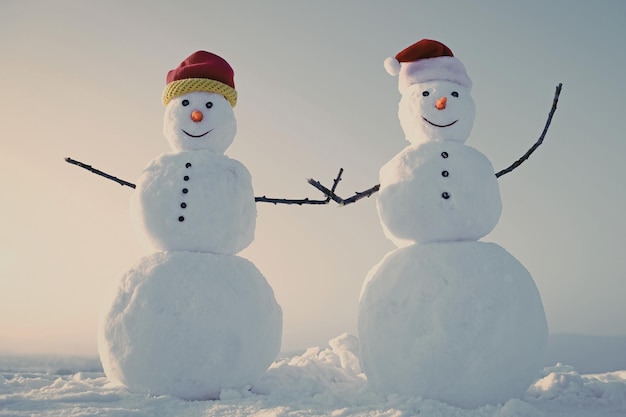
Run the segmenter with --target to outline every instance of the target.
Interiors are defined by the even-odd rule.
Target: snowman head
[[[197,51],[189,56],[176,68],[168,72],[166,79],[166,87],[163,93],[162,101],[166,108],[164,117],[163,132],[174,151],[199,150],[203,149],[222,154],[232,142],[236,133],[236,121],[232,107],[236,106],[237,94],[234,85],[234,71],[225,60],[217,55],[204,51]]]
[[[174,98],[167,104],[163,122],[163,132],[171,147],[175,151],[208,150],[218,153],[223,153],[233,141],[236,134],[236,120],[232,107],[225,97],[220,94],[201,91],[195,91]]]
[[[462,143],[466,141],[473,126],[475,115],[475,105],[468,88],[455,82],[445,81],[429,81],[412,85],[405,89],[400,101],[398,114],[402,128],[408,141],[415,145],[431,141],[452,141]]]
[[[402,95],[399,112],[400,121],[407,139],[412,143],[417,144],[429,141],[447,140],[461,142],[466,140],[473,124],[475,113],[475,107],[470,94],[472,83],[461,61],[456,58],[448,47],[440,42],[428,39],[423,39],[400,52],[394,57],[387,58],[384,63],[389,74],[398,76],[398,89]]]

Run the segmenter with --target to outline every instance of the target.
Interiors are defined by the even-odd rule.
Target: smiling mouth
[[[455,124],[459,119],[456,120],[448,124],[442,125],[436,124],[430,121],[424,117],[422,117],[424,121],[425,121],[430,124],[434,126],[442,128],[444,127],[448,127]]]
[[[210,130],[202,134],[198,135],[194,135],[189,133],[184,130],[182,130],[183,132],[184,133],[189,136],[195,138],[199,138],[204,136],[212,131],[213,129]]]

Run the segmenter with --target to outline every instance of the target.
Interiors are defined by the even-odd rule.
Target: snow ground
[[[325,416],[342,417],[346,416],[395,417],[411,416],[444,417],[577,417],[626,416],[626,370],[594,374],[581,374],[570,365],[557,364],[544,368],[536,381],[520,400],[511,400],[503,405],[490,405],[468,410],[455,407],[436,401],[412,397],[382,396],[371,391],[359,365],[357,337],[349,334],[344,334],[330,341],[327,348],[310,348],[303,353],[277,359],[259,383],[250,392],[226,391],[220,401],[186,401],[166,396],[155,397],[127,392],[124,388],[111,385],[103,374],[98,358],[48,357],[29,358],[0,356],[0,416],[188,416]]]

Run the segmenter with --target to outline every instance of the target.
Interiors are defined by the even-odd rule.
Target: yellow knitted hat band
[[[191,92],[198,91],[202,91],[218,93],[224,96],[230,103],[232,107],[235,107],[237,100],[237,93],[235,89],[221,82],[205,78],[187,78],[175,81],[174,81],[166,85],[162,98],[163,105],[165,106],[175,97]]]

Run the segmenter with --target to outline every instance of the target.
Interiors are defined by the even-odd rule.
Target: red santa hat
[[[395,57],[389,57],[384,62],[385,68],[390,75],[399,75],[398,88],[401,93],[412,84],[438,80],[454,82],[471,89],[472,83],[461,61],[454,57],[453,53],[447,46],[440,42],[428,39],[422,39],[398,53]]]
[[[163,105],[167,105],[171,99],[184,94],[195,91],[202,91],[218,93],[224,96],[230,103],[233,108],[236,104],[237,100],[237,94],[234,83],[234,72],[230,65],[222,58],[212,53],[204,51],[196,51],[188,57],[176,68],[168,72],[166,79],[166,86],[162,96]]]

